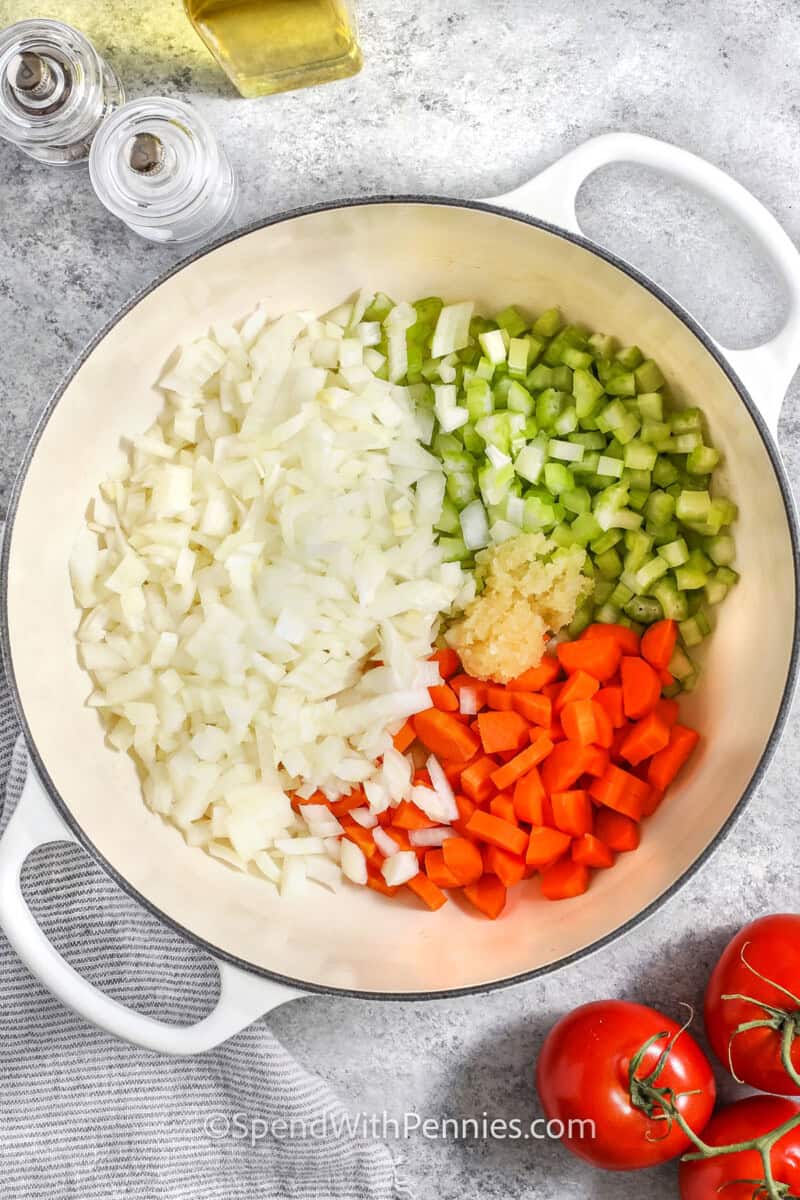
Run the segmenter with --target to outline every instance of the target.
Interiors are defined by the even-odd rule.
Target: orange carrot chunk
[[[699,736],[693,729],[677,724],[672,727],[668,745],[653,756],[648,768],[648,782],[659,791],[664,792],[694,750],[699,740]]]
[[[435,883],[439,888],[451,888],[460,886],[457,878],[445,864],[442,849],[428,849],[424,857],[424,867],[427,877]]]
[[[572,836],[562,831],[545,827],[532,827],[525,856],[526,862],[529,866],[542,867],[549,865],[561,857],[569,848]]]
[[[516,818],[530,824],[542,825],[547,823],[544,819],[544,803],[546,796],[539,771],[535,766],[524,775],[519,778],[514,786],[513,805]]]
[[[481,804],[490,798],[496,789],[491,777],[497,767],[496,761],[483,754],[461,772],[461,790],[472,800],[477,804]]]
[[[590,833],[585,833],[573,841],[571,851],[573,861],[589,867],[602,869],[612,867],[615,861],[614,854],[608,845],[597,837]]]
[[[565,642],[558,645],[556,651],[560,663],[568,674],[581,670],[602,683],[611,679],[618,669],[622,652],[621,647],[613,637],[597,637],[573,642]]]
[[[662,620],[654,623],[648,627],[641,639],[641,656],[653,667],[660,670],[666,670],[672,657],[676,645],[678,629],[675,620]]]
[[[516,825],[494,815],[479,809],[475,811],[467,823],[466,828],[468,835],[478,840],[492,844],[516,854],[524,853],[528,843],[528,834]]]
[[[518,713],[530,723],[546,728],[550,726],[552,718],[552,703],[545,695],[522,692],[512,693],[514,709]]]
[[[668,745],[670,738],[669,727],[658,714],[654,711],[635,724],[627,735],[619,750],[620,756],[628,761],[632,766],[636,766]]]
[[[586,763],[592,749],[567,740],[556,745],[542,766],[541,776],[545,791],[549,794],[571,788],[584,772]]]
[[[516,692],[538,692],[557,679],[561,671],[560,664],[555,657],[545,655],[537,667],[533,667],[508,683],[508,690]]]
[[[554,792],[551,797],[551,801],[554,821],[557,829],[574,836],[578,836],[592,832],[593,823],[593,811],[591,801],[587,792],[581,789],[576,789],[560,792]]]
[[[549,755],[553,748],[553,744],[545,733],[540,733],[539,738],[508,762],[492,773],[491,779],[497,789],[502,790],[512,786],[517,780]]]
[[[429,693],[435,708],[444,712],[455,712],[459,711],[459,700],[457,696],[447,684],[442,684],[429,687]]]
[[[589,794],[601,804],[636,820],[641,820],[643,806],[648,795],[648,784],[611,763],[602,777],[593,780],[589,788]]]
[[[507,895],[506,889],[496,875],[486,874],[474,884],[464,887],[463,893],[473,906],[490,919],[496,919],[500,914],[505,906]]]
[[[489,708],[494,710],[507,712],[513,710],[513,695],[500,685],[489,685],[486,690],[486,703]]]
[[[594,713],[597,730],[595,741],[596,744],[605,749],[610,749],[613,743],[614,737],[614,729],[610,718],[604,707],[597,703],[596,696],[591,702],[593,706]]]
[[[541,890],[544,897],[549,900],[559,900],[575,897],[587,891],[590,880],[590,874],[588,869],[585,865],[575,862],[568,857],[544,869],[541,874]]]
[[[512,824],[516,824],[517,818],[512,796],[509,792],[502,792],[494,796],[489,803],[489,812]]]
[[[450,648],[443,648],[434,652],[431,656],[431,661],[436,661],[439,667],[439,671],[442,679],[447,680],[459,672],[460,668],[460,661],[456,652]]]
[[[582,773],[595,777],[598,777],[604,774],[610,762],[610,755],[608,749],[599,746],[585,747],[582,764],[583,768]]]
[[[524,855],[516,855],[489,844],[484,855],[486,871],[496,875],[507,889],[514,886],[520,882],[524,876],[526,867]]]
[[[584,671],[578,670],[570,676],[566,682],[559,688],[554,705],[555,712],[560,713],[567,704],[582,699],[590,699],[598,690],[599,684],[596,678]]]
[[[614,729],[619,728],[625,723],[622,688],[617,686],[606,686],[599,690],[594,697],[596,703],[603,707],[609,718]]]
[[[636,720],[650,713],[655,707],[661,695],[661,685],[658,676],[652,667],[640,657],[622,657],[620,669],[622,684],[624,713],[629,719]]]
[[[399,891],[399,886],[391,886],[386,883],[381,870],[380,865],[371,861],[367,861],[367,887],[380,893],[387,896],[393,896]]]
[[[442,907],[447,901],[447,897],[434,881],[422,872],[408,881],[407,886],[426,906],[430,911],[435,911]]]
[[[640,830],[638,824],[631,818],[607,808],[600,808],[595,815],[595,836],[607,845],[612,851],[619,852],[633,851],[638,847],[640,840]]]
[[[435,827],[438,823],[432,820],[416,805],[412,801],[401,800],[393,811],[392,824],[399,829],[410,830],[425,829]]]
[[[677,722],[679,714],[679,705],[677,700],[673,699],[661,698],[658,702],[654,710],[664,722],[670,728]]]
[[[393,744],[395,749],[402,753],[406,751],[416,738],[416,734],[412,722],[408,719],[401,728],[393,737]]]
[[[576,742],[583,746],[589,745],[598,741],[598,729],[595,714],[595,707],[591,699],[572,700],[561,709],[561,724],[568,739]]]
[[[372,858],[377,849],[370,831],[364,828],[350,818],[344,817],[340,819],[345,831],[345,835],[348,839],[356,844],[362,851],[367,859]]]
[[[330,804],[331,812],[341,821],[344,816],[355,809],[363,807],[367,804],[365,793],[360,789],[358,789]]]
[[[447,838],[441,846],[445,866],[457,880],[459,885],[468,885],[477,881],[483,873],[483,861],[481,853],[477,846],[465,837]]]
[[[594,623],[581,633],[579,640],[590,640],[603,637],[612,638],[619,646],[622,653],[635,655],[639,654],[639,638],[635,631],[625,626],[616,624]]]
[[[451,759],[465,762],[471,758],[479,748],[479,739],[451,713],[440,712],[435,707],[416,714],[412,719],[416,735],[427,749],[439,759]]]
[[[516,712],[494,712],[482,712],[477,718],[478,730],[485,753],[490,754],[508,750],[520,750],[528,740],[528,722]]]

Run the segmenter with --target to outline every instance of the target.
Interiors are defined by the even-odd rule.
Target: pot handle
[[[784,326],[774,338],[750,350],[733,350],[714,342],[749,391],[770,430],[775,434],[782,400],[800,361],[800,253],[775,217],[749,191],[723,171],[690,152],[660,140],[633,133],[610,133],[593,138],[574,149],[526,184],[489,202],[499,206],[515,209],[581,234],[574,203],[582,183],[598,168],[616,162],[633,162],[660,170],[705,193],[730,211],[759,243],[788,290],[789,310]]]
[[[200,1022],[189,1026],[174,1025],[145,1016],[114,1000],[83,978],[54,948],[32,914],[21,892],[21,872],[28,855],[40,845],[56,841],[78,842],[51,803],[33,769],[29,766],[23,791],[0,843],[0,924],[14,950],[33,975],[66,1006],[105,1031],[147,1049],[175,1055],[186,1055],[204,1052],[227,1040],[271,1009],[303,993],[282,984],[258,977],[214,958],[220,977],[220,992],[216,1008]]]

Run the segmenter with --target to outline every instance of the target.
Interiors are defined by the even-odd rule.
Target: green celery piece
[[[624,538],[626,550],[625,567],[627,571],[635,572],[647,559],[652,549],[652,541],[642,530],[630,530],[625,533]]]
[[[581,545],[585,546],[600,534],[600,528],[591,512],[581,512],[575,518],[571,526],[575,541]],[[563,501],[568,493],[564,493],[561,497]],[[591,558],[586,560],[591,562]]]
[[[685,646],[689,648],[700,644],[705,636],[698,622],[697,617],[691,617],[679,623],[679,627],[680,635]]]
[[[477,421],[475,425],[476,432],[488,443],[493,445],[505,454],[509,453],[511,436],[507,411],[502,412],[496,412]]]
[[[702,414],[699,408],[693,407],[687,408],[674,411],[670,416],[670,423],[673,434],[677,435],[694,431],[702,432]]]
[[[652,483],[651,472],[648,470],[631,469],[626,467],[623,471],[622,480],[626,482],[631,491],[636,490],[645,492],[647,499],[652,489]]]
[[[574,486],[574,478],[569,468],[558,462],[546,462],[544,469],[544,477],[545,485],[551,493],[558,496],[563,492],[571,490]]]
[[[675,568],[684,565],[689,559],[689,551],[685,539],[681,537],[673,541],[658,547],[658,552],[670,567]]]
[[[454,504],[460,510],[476,498],[476,486],[471,474],[454,473],[449,475],[446,480],[446,495]]]
[[[502,376],[495,379],[493,390],[494,403],[496,408],[502,408],[507,406],[507,399],[511,386],[514,381],[507,376]]]
[[[567,366],[561,365],[552,368],[552,386],[558,390],[572,394],[573,384],[573,371]]]
[[[689,431],[689,432],[676,435],[671,439],[674,443],[674,452],[680,454],[688,454],[702,447],[702,434],[699,430]]]
[[[485,442],[471,425],[465,425],[460,430],[463,439],[465,450],[474,455],[483,455],[485,451]]]
[[[640,596],[636,595],[625,605],[624,612],[633,620],[648,625],[663,618],[663,611],[660,603],[655,596]]]
[[[533,391],[538,391],[553,387],[553,369],[542,363],[538,363],[528,374],[526,380],[526,386]]]
[[[364,312],[363,319],[366,322],[373,322],[377,321],[382,322],[388,314],[395,306],[395,302],[382,292],[376,294],[371,303]]]
[[[727,595],[729,590],[729,586],[715,577],[711,577],[706,585],[705,592],[706,601],[711,605],[719,604]]]
[[[575,347],[567,346],[562,353],[561,360],[563,364],[574,370],[579,369],[587,369],[592,365],[593,359],[592,354],[587,351],[581,350]]]
[[[623,531],[615,529],[611,529],[601,535],[591,543],[590,548],[595,555],[601,554],[615,546],[625,537]]]
[[[636,572],[637,583],[641,592],[648,591],[657,581],[668,573],[669,567],[663,558],[657,555],[648,559],[640,566]]]
[[[632,345],[619,350],[615,357],[616,361],[622,365],[628,371],[633,371],[641,365],[643,361],[643,355],[640,349],[636,346]]]
[[[623,608],[634,596],[634,592],[620,580],[618,580],[610,597],[610,602],[620,608]]]
[[[591,432],[577,431],[568,435],[568,440],[583,446],[586,451],[601,450],[605,448],[606,442],[605,436],[598,432]]]
[[[523,413],[526,417],[533,414],[535,407],[535,401],[529,391],[516,380],[510,382],[506,399],[507,406],[510,411]]]
[[[571,404],[566,404],[557,417],[553,424],[554,431],[562,437],[565,437],[576,430],[578,425],[578,419],[575,406]]]
[[[491,389],[486,379],[476,377],[466,386],[466,405],[470,420],[473,424],[482,417],[490,415],[494,410],[494,401]]]
[[[561,496],[561,501],[567,510],[577,515],[590,513],[591,505],[591,498],[587,488],[579,487],[564,492]],[[594,526],[596,526],[596,522],[593,517]]]
[[[546,503],[539,497],[534,495],[526,498],[523,519],[523,529],[527,532],[534,532],[544,529],[550,529],[556,522],[556,514],[552,503]]]
[[[593,598],[596,606],[600,606],[606,603],[609,599],[614,590],[615,584],[613,580],[602,578],[595,581]]]
[[[666,422],[653,420],[649,418],[645,418],[642,423],[641,438],[643,442],[653,445],[657,448],[660,443],[671,440],[669,426]]]
[[[653,469],[653,483],[660,488],[666,488],[675,483],[678,479],[679,475],[678,470],[668,458],[659,456]]]
[[[676,540],[680,535],[680,527],[677,521],[673,519],[661,525],[656,525],[648,521],[645,522],[645,532],[653,538],[654,545],[659,546],[667,544],[672,541]]]
[[[530,339],[523,337],[511,337],[509,344],[507,361],[509,373],[516,378],[525,378],[529,367],[529,361]]]
[[[539,427],[544,429],[552,427],[561,410],[562,398],[563,393],[551,388],[547,388],[538,395],[536,401],[536,420]]]
[[[481,469],[478,474],[479,487],[484,503],[488,506],[500,504],[505,501],[509,493],[511,484],[514,478],[514,467],[511,463],[500,467],[487,466]]]
[[[524,447],[517,456],[514,464],[516,473],[524,479],[534,484],[538,482],[545,464],[547,456],[547,439],[542,436],[537,436]]]
[[[609,335],[597,333],[591,335],[588,339],[588,344],[596,358],[611,359],[615,353],[616,347],[616,339]]]
[[[590,371],[583,369],[576,369],[573,373],[572,389],[576,407],[578,418],[583,419],[592,415],[599,409],[604,391],[603,385]]]
[[[623,570],[623,563],[616,548],[612,548],[595,557],[595,564],[602,577],[608,580],[617,579]]]
[[[657,526],[663,526],[673,519],[675,508],[675,499],[664,491],[656,489],[650,493],[645,506],[645,514],[648,521]]]
[[[634,368],[634,374],[638,393],[656,393],[664,384],[665,380],[657,364],[651,359],[647,359]]]
[[[650,421],[659,423],[663,422],[663,394],[657,391],[652,392],[642,392],[636,396],[636,400],[637,408],[643,421]]]
[[[704,521],[707,516],[712,502],[707,490],[697,491],[682,490],[677,498],[675,513],[678,520],[684,522]]]
[[[432,296],[416,301],[413,306],[417,315],[417,321],[428,325],[434,328],[444,304],[443,300],[439,297]]]
[[[435,525],[435,529],[440,532],[446,534],[458,534],[460,530],[459,512],[452,500],[446,495],[442,505],[442,510],[439,518]]]
[[[627,468],[651,472],[657,459],[657,453],[654,447],[634,438],[625,445],[623,460]]]
[[[652,594],[659,601],[665,618],[678,621],[685,619],[688,615],[688,607],[685,595],[679,591],[672,577],[664,577],[653,586]]]
[[[443,561],[448,562],[459,561],[463,562],[470,557],[470,551],[468,551],[461,537],[448,536],[440,537],[438,544],[443,554]]]
[[[475,368],[476,376],[485,380],[491,382],[494,376],[495,370],[495,364],[491,362],[486,356],[481,355]]]
[[[678,590],[685,591],[701,589],[706,586],[708,579],[708,574],[699,570],[688,563],[675,569],[675,579]]]
[[[529,325],[514,306],[510,306],[495,316],[495,320],[499,328],[504,329],[508,334],[510,338],[518,338],[526,329]]]
[[[584,455],[580,462],[573,463],[572,467],[573,471],[583,475],[595,476],[600,458],[599,451],[584,451]],[[572,440],[574,435],[569,435],[568,440]],[[585,480],[585,485],[589,486],[589,481]],[[605,480],[600,486],[605,486]]]
[[[575,639],[588,627],[592,620],[593,610],[593,604],[591,599],[587,599],[578,606],[572,620],[567,628],[567,632],[570,639]]]
[[[694,448],[687,456],[687,471],[694,475],[706,475],[711,473],[720,462],[720,453],[712,447],[701,445]]]
[[[635,378],[632,372],[623,372],[616,375],[612,375],[605,383],[605,389],[608,394],[614,396],[634,396],[636,392]]]
[[[644,508],[650,492],[644,489],[632,488],[629,494],[629,507],[640,513],[642,512]]]
[[[575,544],[575,540],[570,525],[563,523],[558,523],[548,536],[558,547],[567,548]]]
[[[537,319],[532,326],[534,334],[543,338],[552,338],[562,329],[563,322],[559,308],[554,307],[543,312]]]
[[[594,619],[597,623],[616,624],[620,623],[621,613],[619,608],[609,601],[595,610]]]
[[[709,538],[706,549],[709,557],[716,566],[730,566],[735,558],[735,544],[732,536],[725,534],[720,534]]]

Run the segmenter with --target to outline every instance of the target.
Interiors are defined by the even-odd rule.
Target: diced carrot
[[[620,756],[628,761],[631,765],[636,766],[668,745],[670,738],[669,727],[656,712],[652,712],[633,726],[619,749]]]
[[[545,685],[542,689],[541,694],[551,701],[552,706],[555,704],[563,686],[562,682],[558,681]]]
[[[494,796],[489,803],[489,811],[495,815],[513,824],[516,824],[517,818],[512,796],[507,792],[502,792]]]
[[[583,769],[582,773],[595,777],[603,775],[608,766],[610,761],[609,750],[598,746],[594,746],[584,748],[583,764]]]
[[[367,886],[373,890],[390,897],[395,895],[400,888],[397,886],[391,886],[387,884],[384,878],[379,864],[369,861],[367,862]]]
[[[586,760],[592,750],[567,740],[556,745],[542,766],[541,776],[545,791],[549,794],[571,788],[584,772]]]
[[[517,819],[532,824],[545,825],[543,805],[546,797],[540,774],[537,768],[533,767],[530,771],[518,779],[514,787],[513,802],[514,811]]]
[[[413,722],[416,734],[425,747],[438,758],[467,761],[475,754],[479,747],[479,742],[475,735],[451,714],[432,708],[414,715]]]
[[[570,858],[566,858],[541,871],[541,890],[544,897],[549,900],[559,900],[575,897],[587,891],[590,880],[590,872],[586,866],[575,862]]]
[[[531,668],[516,678],[510,681],[507,686],[510,691],[531,692],[539,692],[546,686],[558,678],[561,668],[557,659],[549,655],[545,655],[537,667]]]
[[[405,800],[401,800],[393,811],[392,823],[397,829],[416,830],[435,827],[438,823],[432,820],[413,802]]]
[[[403,850],[418,849],[412,845],[406,830],[401,827],[390,826],[386,828],[386,832],[397,844]]]
[[[381,813],[379,813],[377,817],[379,825],[383,827],[391,824],[395,813],[395,808],[388,808]]]
[[[510,750],[500,751],[492,757],[499,760],[499,764],[507,763],[513,759],[519,751],[515,749]],[[542,731],[537,728],[536,733],[540,733]],[[535,731],[531,730],[531,734]]]
[[[447,901],[447,897],[433,880],[428,877],[423,871],[408,881],[407,886],[426,906],[430,911],[435,911],[442,907]]]
[[[546,758],[553,748],[553,744],[545,733],[540,733],[539,738],[510,761],[492,773],[491,779],[498,790],[503,790],[513,785],[520,777]]]
[[[593,706],[597,731],[595,743],[605,749],[610,749],[613,743],[614,737],[614,729],[610,718],[604,706],[598,703],[596,697],[590,702]]]
[[[491,919],[496,919],[500,914],[505,906],[507,895],[506,889],[496,875],[486,874],[474,884],[466,886],[463,890],[464,896],[482,913]]]
[[[370,831],[364,828],[350,818],[344,817],[340,819],[345,831],[345,835],[348,839],[356,844],[362,851],[367,859],[371,859],[376,852],[376,847]]]
[[[365,794],[360,788],[337,800],[330,804],[331,813],[340,820],[350,812],[358,808],[364,807],[367,803]]]
[[[562,708],[560,717],[562,726],[567,738],[584,746],[589,745],[598,741],[598,732],[595,714],[595,707],[591,699],[572,700]]]
[[[478,758],[461,772],[461,791],[477,804],[481,804],[490,798],[496,789],[491,777],[498,766],[493,759],[485,755]]]
[[[601,804],[636,820],[641,819],[643,806],[648,794],[648,784],[639,779],[634,775],[614,765],[610,764],[603,776],[593,780],[589,788],[589,794]]]
[[[513,695],[500,685],[489,685],[486,690],[486,703],[489,708],[498,711],[510,711],[514,708],[513,701]]]
[[[600,808],[595,815],[595,836],[607,845],[614,852],[625,852],[634,850],[638,847],[640,839],[640,829],[636,821],[625,815],[608,808]]]
[[[560,713],[567,704],[582,699],[589,699],[598,691],[599,683],[595,677],[581,670],[570,675],[568,680],[560,687],[554,705],[556,713]]]
[[[551,724],[547,730],[548,736],[553,743],[559,742],[564,740],[566,736],[562,725],[558,717],[554,717]],[[531,733],[532,738],[534,734],[533,727]]]
[[[512,854],[495,846],[489,845],[486,850],[484,857],[486,870],[498,877],[506,888],[514,886],[522,880],[526,867],[524,856]]]
[[[460,820],[466,823],[474,812],[476,807],[475,803],[468,797],[460,793],[456,793],[454,798],[458,811]]]
[[[675,682],[675,677],[666,669],[658,669],[657,672],[662,689],[673,686]]]
[[[443,648],[434,652],[431,656],[431,661],[436,661],[439,667],[440,674],[443,679],[447,680],[460,671],[460,661],[456,652],[450,648]]]
[[[446,838],[441,848],[445,867],[457,878],[459,885],[463,886],[476,882],[483,873],[483,859],[479,849],[474,842],[465,837]]]
[[[432,781],[426,768],[418,768],[413,772],[412,779],[412,784],[415,786],[421,786],[429,788],[432,788]]]
[[[614,855],[609,846],[591,833],[585,833],[573,841],[571,851],[573,861],[594,868],[610,868],[615,863]]]
[[[395,749],[402,753],[406,751],[416,738],[414,727],[411,721],[407,720],[399,731],[393,737],[393,744]]]
[[[605,682],[611,679],[618,669],[622,652],[618,643],[613,637],[598,637],[574,642],[564,642],[557,646],[556,653],[563,668],[570,674],[580,670],[585,672],[601,682]]]
[[[427,876],[440,888],[451,888],[460,886],[458,880],[445,864],[442,849],[436,848],[427,851],[424,857],[424,869]]]
[[[664,792],[659,790],[650,785],[648,796],[645,801],[643,806],[642,813],[643,817],[649,817],[658,809],[664,797]]]
[[[466,826],[468,834],[472,837],[517,854],[524,852],[528,842],[528,834],[518,826],[479,809],[475,811]]]
[[[693,730],[677,723],[671,728],[669,743],[666,747],[655,754],[648,767],[648,780],[651,785],[661,792],[665,791],[694,750],[699,740],[699,735]]]
[[[459,699],[447,684],[443,684],[429,687],[428,691],[435,708],[445,712],[457,712],[459,709]]]
[[[634,630],[622,625],[610,623],[594,623],[581,633],[579,640],[590,640],[605,637],[610,637],[618,644],[623,654],[639,654],[639,638]]]
[[[622,688],[617,686],[607,686],[600,689],[594,697],[595,701],[603,707],[615,729],[623,725],[625,720]]]
[[[614,736],[610,750],[611,758],[616,761],[619,757],[619,751],[627,736],[633,726],[632,722],[625,720],[621,726],[614,731]]]
[[[557,829],[574,836],[579,836],[591,832],[593,825],[593,814],[591,801],[586,791],[579,789],[560,792],[554,792],[550,797],[552,806],[554,823]]]
[[[440,760],[445,774],[452,787],[456,788],[459,786],[460,776],[463,771],[468,768],[482,756],[480,750],[465,763],[459,760]]]
[[[479,734],[485,753],[491,754],[507,750],[520,750],[529,740],[528,734],[529,724],[519,713],[508,711],[504,712],[491,711],[481,713],[477,720]]]
[[[522,692],[512,693],[514,709],[524,718],[533,724],[547,728],[551,724],[552,714],[552,703],[545,695]]]
[[[661,695],[661,685],[655,670],[643,658],[626,656],[622,658],[620,669],[623,695],[623,705],[626,716],[630,719],[636,720],[646,715],[654,709]]]
[[[676,621],[664,619],[656,622],[649,626],[644,633],[641,640],[641,656],[653,667],[659,669],[667,669],[676,645],[678,630]]]
[[[544,867],[559,859],[569,848],[572,836],[562,831],[546,827],[538,827],[534,826],[531,830],[525,856],[528,866]]]
[[[654,710],[664,722],[670,728],[677,722],[679,714],[679,705],[677,700],[673,699],[661,698],[658,702]]]

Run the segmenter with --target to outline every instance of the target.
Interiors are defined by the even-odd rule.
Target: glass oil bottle
[[[358,72],[362,64],[354,10],[350,0],[184,0],[186,11],[196,31],[242,95],[251,98],[348,77]]]

